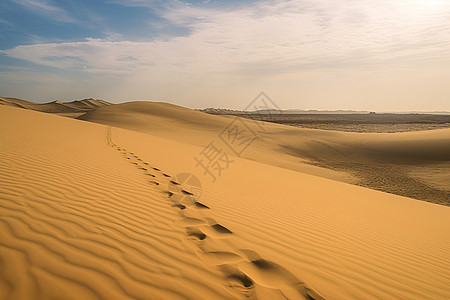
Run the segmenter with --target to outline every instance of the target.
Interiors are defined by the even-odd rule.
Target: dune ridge
[[[395,194],[414,198],[444,205],[450,205],[450,181],[448,180],[450,163],[450,129],[442,129],[427,131],[382,134],[366,133],[349,133],[299,128],[283,125],[238,118],[257,138],[241,156],[247,159],[343,182],[355,184]],[[211,115],[170,104],[141,101],[142,102],[131,102],[104,107],[90,111],[77,118],[84,120],[141,132],[204,147],[223,132],[237,117],[227,116]],[[432,175],[433,181],[428,180]]]
[[[101,107],[112,105],[112,104],[106,101],[98,99],[92,99],[92,98],[80,100],[76,100],[69,102],[62,102],[58,100],[53,101],[46,103],[37,103],[21,99],[13,98],[0,97],[0,105],[10,106],[37,111],[56,114],[72,117],[76,117],[81,115],[91,110]]]

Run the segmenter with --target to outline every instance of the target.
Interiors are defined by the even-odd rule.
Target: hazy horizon
[[[160,102],[177,105],[188,108],[196,110],[205,110],[209,109],[220,110],[229,110],[239,112],[239,111],[246,112],[270,110],[276,109],[285,112],[293,111],[295,113],[322,112],[327,113],[331,113],[335,112],[337,113],[342,112],[357,113],[355,114],[373,112],[383,114],[446,114],[444,115],[450,114],[450,111],[440,110],[406,110],[386,111],[364,110],[344,109],[346,108],[336,109],[313,109],[298,107],[282,108],[278,107],[265,109],[260,106],[260,109],[250,108],[244,109],[237,107],[231,108],[227,108],[218,106],[212,107],[213,106],[196,107],[184,106],[180,104],[173,103],[165,101],[150,100],[140,99],[132,99],[125,101],[117,102],[111,102],[106,99],[96,99],[91,97],[87,97],[89,98],[66,100],[67,101],[62,101],[58,99],[48,101],[36,102],[29,99],[22,99],[18,98],[17,99],[29,101],[40,104],[48,104],[53,103],[57,101],[63,103],[69,103],[77,101],[88,100],[100,100],[108,102],[112,104],[122,104],[132,102]],[[15,98],[17,97],[7,97],[0,95],[0,97],[7,98]]]
[[[263,90],[281,109],[391,111],[450,111],[450,42],[450,2],[443,0],[353,1],[310,0],[238,1],[205,1],[115,0],[96,3],[90,1],[8,0],[0,3],[0,96],[20,98],[43,103],[54,100],[68,101],[92,97],[115,103],[141,99],[165,102],[195,108],[217,107],[241,110]]]

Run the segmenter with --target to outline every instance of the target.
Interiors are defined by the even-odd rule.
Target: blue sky
[[[215,107],[238,108],[262,91],[266,91],[282,108],[329,109],[408,110],[450,110],[450,0],[289,0],[241,1],[111,0],[107,1],[65,0],[3,0],[0,4],[0,95],[23,98],[43,102],[59,99],[65,101],[89,97],[100,98],[113,102],[140,100],[166,101],[191,107]]]
[[[186,28],[172,24],[158,15],[157,11],[162,5],[157,5],[153,8],[130,4],[124,5],[117,1],[83,1],[67,0],[51,1],[25,0],[5,0],[0,5],[0,17],[2,29],[0,39],[2,49],[7,49],[19,45],[56,42],[74,42],[83,40],[87,37],[107,39],[123,39],[135,41],[149,41],[160,35],[180,35],[187,34]]]

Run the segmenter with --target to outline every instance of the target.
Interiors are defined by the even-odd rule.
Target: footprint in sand
[[[218,266],[219,270],[224,274],[227,280],[227,285],[232,291],[236,291],[240,295],[244,296],[244,298],[251,299],[257,299],[255,292],[255,285],[253,280],[244,273],[238,269],[235,265],[231,264],[226,265],[222,265]]]
[[[195,208],[204,209],[210,209],[209,207],[199,202],[196,201],[192,204],[194,204]]]
[[[206,218],[203,222],[203,224],[198,224],[204,226],[200,226],[200,230],[206,234],[207,235],[212,237],[221,239],[229,237],[232,233],[233,232],[224,226],[218,223],[213,219],[209,218]]]
[[[188,237],[193,237],[199,240],[203,240],[207,237],[205,233],[202,232],[202,231],[195,227],[186,227],[186,233]]]
[[[175,204],[171,206],[176,207],[182,210],[186,209],[186,206],[182,204]]]
[[[181,173],[172,177],[172,181],[173,181],[183,186],[177,191],[181,192],[186,195],[194,196],[195,199],[200,199],[202,191],[202,186],[200,180],[194,175],[190,173]]]
[[[240,250],[241,254],[249,260],[238,264],[238,268],[244,273],[255,281],[256,283],[269,288],[275,289],[279,289],[284,296],[288,299],[307,299],[322,300],[324,298],[307,286],[286,269],[277,264],[261,258],[257,253],[251,250]]]
[[[191,196],[194,194],[190,192],[183,189],[182,188],[181,192],[186,195],[191,195]]]
[[[222,225],[221,225],[217,223],[210,226],[210,227],[214,229],[217,232],[221,234],[230,234],[233,232],[231,231]]]

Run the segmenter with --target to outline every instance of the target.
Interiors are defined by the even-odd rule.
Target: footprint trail
[[[112,137],[112,127],[107,127],[106,140],[109,145],[121,154],[123,158],[130,162],[143,176],[148,177],[148,184],[155,186],[165,195],[162,199],[170,202],[171,206],[179,211],[180,219],[175,223],[185,228],[187,246],[202,260],[205,265],[219,269],[224,275],[226,285],[232,294],[249,299],[260,299],[262,294],[257,292],[258,286],[275,291],[269,298],[276,295],[280,299],[297,299],[320,300],[325,298],[304,283],[283,267],[271,261],[264,259],[257,253],[248,249],[241,249],[233,240],[234,233],[225,226],[216,221],[212,216],[212,212],[210,207],[198,201],[195,191],[179,182],[174,177],[145,161],[136,154],[116,144]]]

